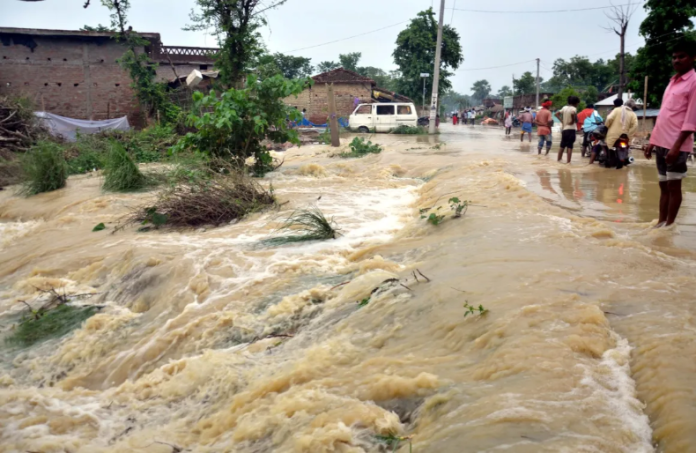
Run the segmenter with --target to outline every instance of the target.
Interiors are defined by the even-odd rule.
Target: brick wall
[[[136,124],[142,121],[137,102],[130,87],[131,81],[127,73],[115,61],[123,55],[124,47],[107,38],[82,39],[69,37],[51,37],[33,36],[32,40],[37,45],[32,49],[13,40],[4,39],[0,47],[0,94],[14,94],[27,96],[35,102],[37,108],[56,114],[79,119],[106,119],[128,115],[131,122]]]
[[[307,109],[306,118],[313,123],[321,124],[325,123],[328,117],[328,99],[326,85],[321,83],[317,83],[311,88],[306,89],[296,98],[293,96],[287,98],[283,101],[288,105],[295,106],[301,111]],[[372,99],[372,86],[368,83],[334,83],[334,94],[336,105],[337,113],[339,117],[347,117],[354,111],[354,100],[356,97],[360,99],[362,103],[370,103]]]

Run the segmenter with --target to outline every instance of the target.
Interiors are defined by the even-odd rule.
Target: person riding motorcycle
[[[614,157],[618,158],[618,168],[621,168],[622,162],[625,163],[628,158],[628,153],[629,145],[635,134],[638,128],[638,121],[637,116],[634,112],[636,105],[635,101],[631,99],[624,104],[622,99],[618,99],[613,103],[616,107],[609,115],[605,123],[608,129],[606,141],[610,151],[616,149],[619,154]]]

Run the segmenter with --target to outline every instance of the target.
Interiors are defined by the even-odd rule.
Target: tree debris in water
[[[294,233],[291,234],[268,239],[263,242],[272,245],[279,245],[291,243],[320,240],[336,239],[340,234],[340,229],[333,218],[327,219],[321,210],[315,207],[311,207],[313,208],[298,210],[292,213],[279,229],[279,231],[286,231]]]

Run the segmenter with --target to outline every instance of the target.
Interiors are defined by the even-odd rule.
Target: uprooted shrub
[[[336,239],[339,234],[339,229],[333,218],[327,219],[323,213],[318,208],[314,208],[298,210],[292,213],[288,218],[281,226],[278,231],[290,232],[291,234],[279,236],[265,240],[264,243],[270,245],[280,245],[290,243],[319,240]]]
[[[369,154],[377,154],[381,152],[382,148],[378,144],[374,144],[370,141],[364,139],[356,136],[350,144],[351,152],[345,152],[338,155],[343,158],[358,158],[363,157]]]
[[[30,98],[19,96],[12,96],[0,95],[0,150],[4,149],[8,151],[17,152],[26,152],[37,141],[48,135],[34,113],[36,109]]]
[[[103,190],[117,192],[125,192],[141,190],[148,185],[148,178],[142,173],[129,155],[124,146],[120,142],[113,141],[104,166],[104,179]]]
[[[70,332],[81,325],[81,323],[90,317],[98,311],[100,307],[90,306],[75,306],[66,304],[62,304],[57,307],[46,311],[42,313],[34,313],[30,316],[26,316],[21,320],[12,333],[5,340],[7,344],[27,347],[44,340],[62,336]]]
[[[258,211],[275,203],[274,196],[253,180],[250,176],[223,164],[212,163],[207,177],[196,177],[184,182],[169,187],[160,193],[155,203],[139,208],[126,220],[126,224],[141,223],[146,229],[166,226],[177,227],[219,226],[242,218],[251,213]]]
[[[23,156],[22,163],[22,169],[24,182],[20,192],[25,195],[32,195],[40,193],[52,191],[65,187],[68,174],[67,167],[63,154],[62,148],[56,143],[45,141],[40,141]]]
[[[249,76],[244,89],[231,89],[219,95],[213,91],[205,97],[200,91],[193,94],[195,105],[187,119],[187,126],[193,127],[198,131],[189,133],[172,148],[173,152],[193,151],[203,153],[211,157],[228,160],[240,169],[244,167],[248,158],[253,157],[254,161],[251,171],[259,177],[276,167],[268,151],[262,142],[266,140],[276,143],[290,142],[296,145],[300,144],[298,132],[290,128],[288,123],[302,120],[301,112],[284,104],[283,99],[301,93],[306,86],[312,84],[311,79],[288,80],[280,76],[269,77],[259,82],[255,76]]]

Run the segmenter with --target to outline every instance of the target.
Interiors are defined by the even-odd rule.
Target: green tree
[[[337,69],[341,67],[340,63],[338,63],[331,61],[323,61],[325,62],[320,62],[317,66],[317,72],[320,73],[328,72]]]
[[[286,79],[304,78],[312,75],[314,69],[311,63],[311,59],[303,57],[297,57],[280,53],[276,53],[272,55],[268,54],[263,54],[258,58],[257,69],[257,73],[263,78],[269,77],[278,74],[283,75]]]
[[[523,74],[520,78],[514,80],[514,90],[516,95],[523,95],[532,94],[536,93],[536,79],[529,70]]]
[[[593,104],[597,102],[599,96],[599,92],[595,86],[590,86],[585,89],[580,97],[586,104]]]
[[[480,102],[484,99],[488,97],[492,90],[490,83],[486,80],[479,80],[474,83],[471,88],[472,93],[472,97],[476,102]]]
[[[399,68],[401,76],[397,84],[397,91],[413,99],[420,99],[422,95],[423,81],[420,76],[421,73],[433,73],[438,26],[433,8],[418,13],[416,18],[411,21],[407,28],[399,33],[396,43],[397,46],[393,53],[394,61]],[[456,30],[449,25],[445,25],[443,31],[440,75],[438,95],[441,96],[452,87],[449,79],[464,60],[459,35]],[[432,77],[426,80],[426,87],[428,98],[432,92]]]
[[[230,160],[242,168],[247,158],[255,157],[254,173],[260,175],[271,168],[272,158],[262,141],[267,140],[276,143],[290,142],[299,145],[298,131],[288,128],[288,120],[297,121],[301,119],[301,113],[282,102],[284,98],[301,93],[308,84],[312,85],[312,79],[303,79],[288,80],[278,75],[259,81],[253,76],[249,76],[244,89],[230,89],[219,96],[213,91],[207,96],[200,92],[194,92],[195,105],[187,119],[187,125],[194,128],[196,132],[189,133],[172,148],[174,152],[191,151]]]
[[[509,86],[505,85],[498,91],[497,95],[499,98],[510,97],[508,96],[513,96],[513,91]]]
[[[199,31],[206,30],[213,25],[219,44],[220,50],[216,56],[215,67],[220,71],[219,80],[224,86],[234,86],[241,83],[253,64],[264,51],[261,41],[261,36],[258,30],[266,23],[261,13],[270,7],[264,7],[262,0],[195,0],[200,12],[192,11],[190,18],[192,22],[185,30]],[[275,8],[288,0],[277,0],[270,6]]]
[[[558,93],[554,95],[551,99],[553,103],[553,109],[558,110],[562,108],[568,104],[568,97],[572,96],[576,96],[582,99],[581,95],[578,91],[571,87],[566,87]],[[586,106],[585,102],[581,101],[578,107],[578,111],[583,110]]]
[[[340,64],[344,69],[356,72],[358,71],[358,64],[361,58],[362,54],[359,52],[352,53],[344,54],[339,54],[339,60]]]
[[[99,32],[114,32],[115,30],[110,27],[100,24],[99,24],[95,27],[94,27],[87,25],[84,26],[79,29],[80,31]]]
[[[647,0],[644,6],[648,14],[640,27],[640,35],[646,39],[646,45],[638,50],[630,75],[633,80],[628,87],[635,92],[643,92],[644,77],[649,75],[649,85],[650,89],[647,101],[650,106],[659,106],[665,89],[673,73],[670,56],[674,43],[683,40],[696,41],[696,37],[692,31],[695,28],[691,18],[696,16],[696,0]]]
[[[356,72],[363,76],[368,77],[374,80],[379,88],[383,88],[394,91],[397,89],[396,84],[396,79],[394,76],[379,68],[373,67],[358,67]]]

